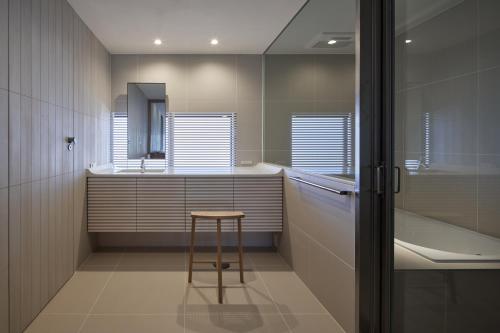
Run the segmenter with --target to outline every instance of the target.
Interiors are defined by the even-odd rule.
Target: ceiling
[[[311,46],[320,41],[324,42],[331,38],[339,40],[343,37],[351,37],[354,42],[356,6],[356,0],[310,0],[271,46],[267,52],[269,54],[338,54],[355,52],[355,43],[353,42],[344,47],[339,43],[330,47],[316,48]],[[464,0],[396,0],[396,23],[396,34],[401,34],[464,2]],[[449,44],[455,41],[451,38],[435,39],[444,45],[443,40],[447,39]]]
[[[450,9],[465,1],[463,0],[420,0],[416,1],[402,0],[395,0],[395,22],[396,34],[402,33],[417,26]]]
[[[187,53],[191,54],[206,53],[238,53],[261,54],[270,44],[307,0],[110,0],[68,0],[71,5],[111,54]],[[164,43],[158,47],[153,44],[154,38],[161,38]],[[211,38],[217,38],[220,43],[216,46],[210,45]]]
[[[267,53],[272,54],[327,54],[354,53],[355,49],[354,37],[356,14],[356,0],[310,0],[300,13],[299,13],[268,50]],[[328,40],[330,35],[334,38],[334,36],[343,37],[351,36],[352,40],[346,47],[341,47],[340,42],[330,48],[312,48],[311,46],[320,40]]]

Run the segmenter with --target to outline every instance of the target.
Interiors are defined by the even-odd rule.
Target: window
[[[311,172],[326,174],[351,174],[353,162],[352,131],[352,113],[340,115],[292,115],[292,128],[291,132],[292,138],[292,166]]]
[[[431,121],[430,114],[429,112],[425,112],[423,116],[423,127],[424,131],[423,140],[423,165],[427,168],[429,168],[431,161],[430,155],[431,141]]]
[[[116,167],[121,168],[127,168],[128,164],[127,153],[127,144],[128,140],[127,135],[127,115],[124,113],[112,113],[111,130],[111,137],[112,147],[111,151],[112,161]]]
[[[234,121],[235,117],[233,113],[224,115],[218,114],[174,114],[173,130],[173,165],[177,167],[207,166],[220,167],[226,167],[235,165],[234,146],[235,138]]]
[[[204,114],[180,113],[169,113],[165,120],[164,128],[166,132],[165,138],[166,156],[165,160],[153,159],[145,159],[146,168],[164,168],[169,166],[180,167],[203,167],[207,166],[222,167],[235,166],[235,133],[236,113]],[[113,164],[118,168],[140,168],[140,159],[127,159],[127,115],[123,113],[113,113],[112,118],[112,156]]]
[[[406,170],[415,172],[420,170],[420,168],[426,169],[430,168],[431,162],[431,155],[432,133],[432,123],[431,116],[429,112],[424,112],[422,115],[422,154],[420,159],[405,159],[405,166]]]

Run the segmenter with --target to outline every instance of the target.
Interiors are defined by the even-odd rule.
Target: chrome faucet
[[[146,168],[145,165],[145,159],[143,158],[141,158],[141,166],[140,164],[141,173],[145,173]]]

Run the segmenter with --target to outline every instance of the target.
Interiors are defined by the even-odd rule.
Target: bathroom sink
[[[131,173],[135,174],[140,173],[149,174],[154,173],[152,174],[160,173],[164,173],[165,169],[145,169],[143,173],[141,169],[124,169],[117,172],[120,173]]]

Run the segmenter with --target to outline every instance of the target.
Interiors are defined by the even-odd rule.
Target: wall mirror
[[[264,150],[264,161],[289,167],[309,173],[354,178],[355,76],[355,0],[310,0],[272,44],[265,53]]]
[[[165,128],[168,104],[168,100],[166,96],[166,88],[164,83],[127,83],[127,115],[128,121],[127,125],[128,139],[128,159],[165,159],[166,146],[166,142],[165,138],[166,132]]]

